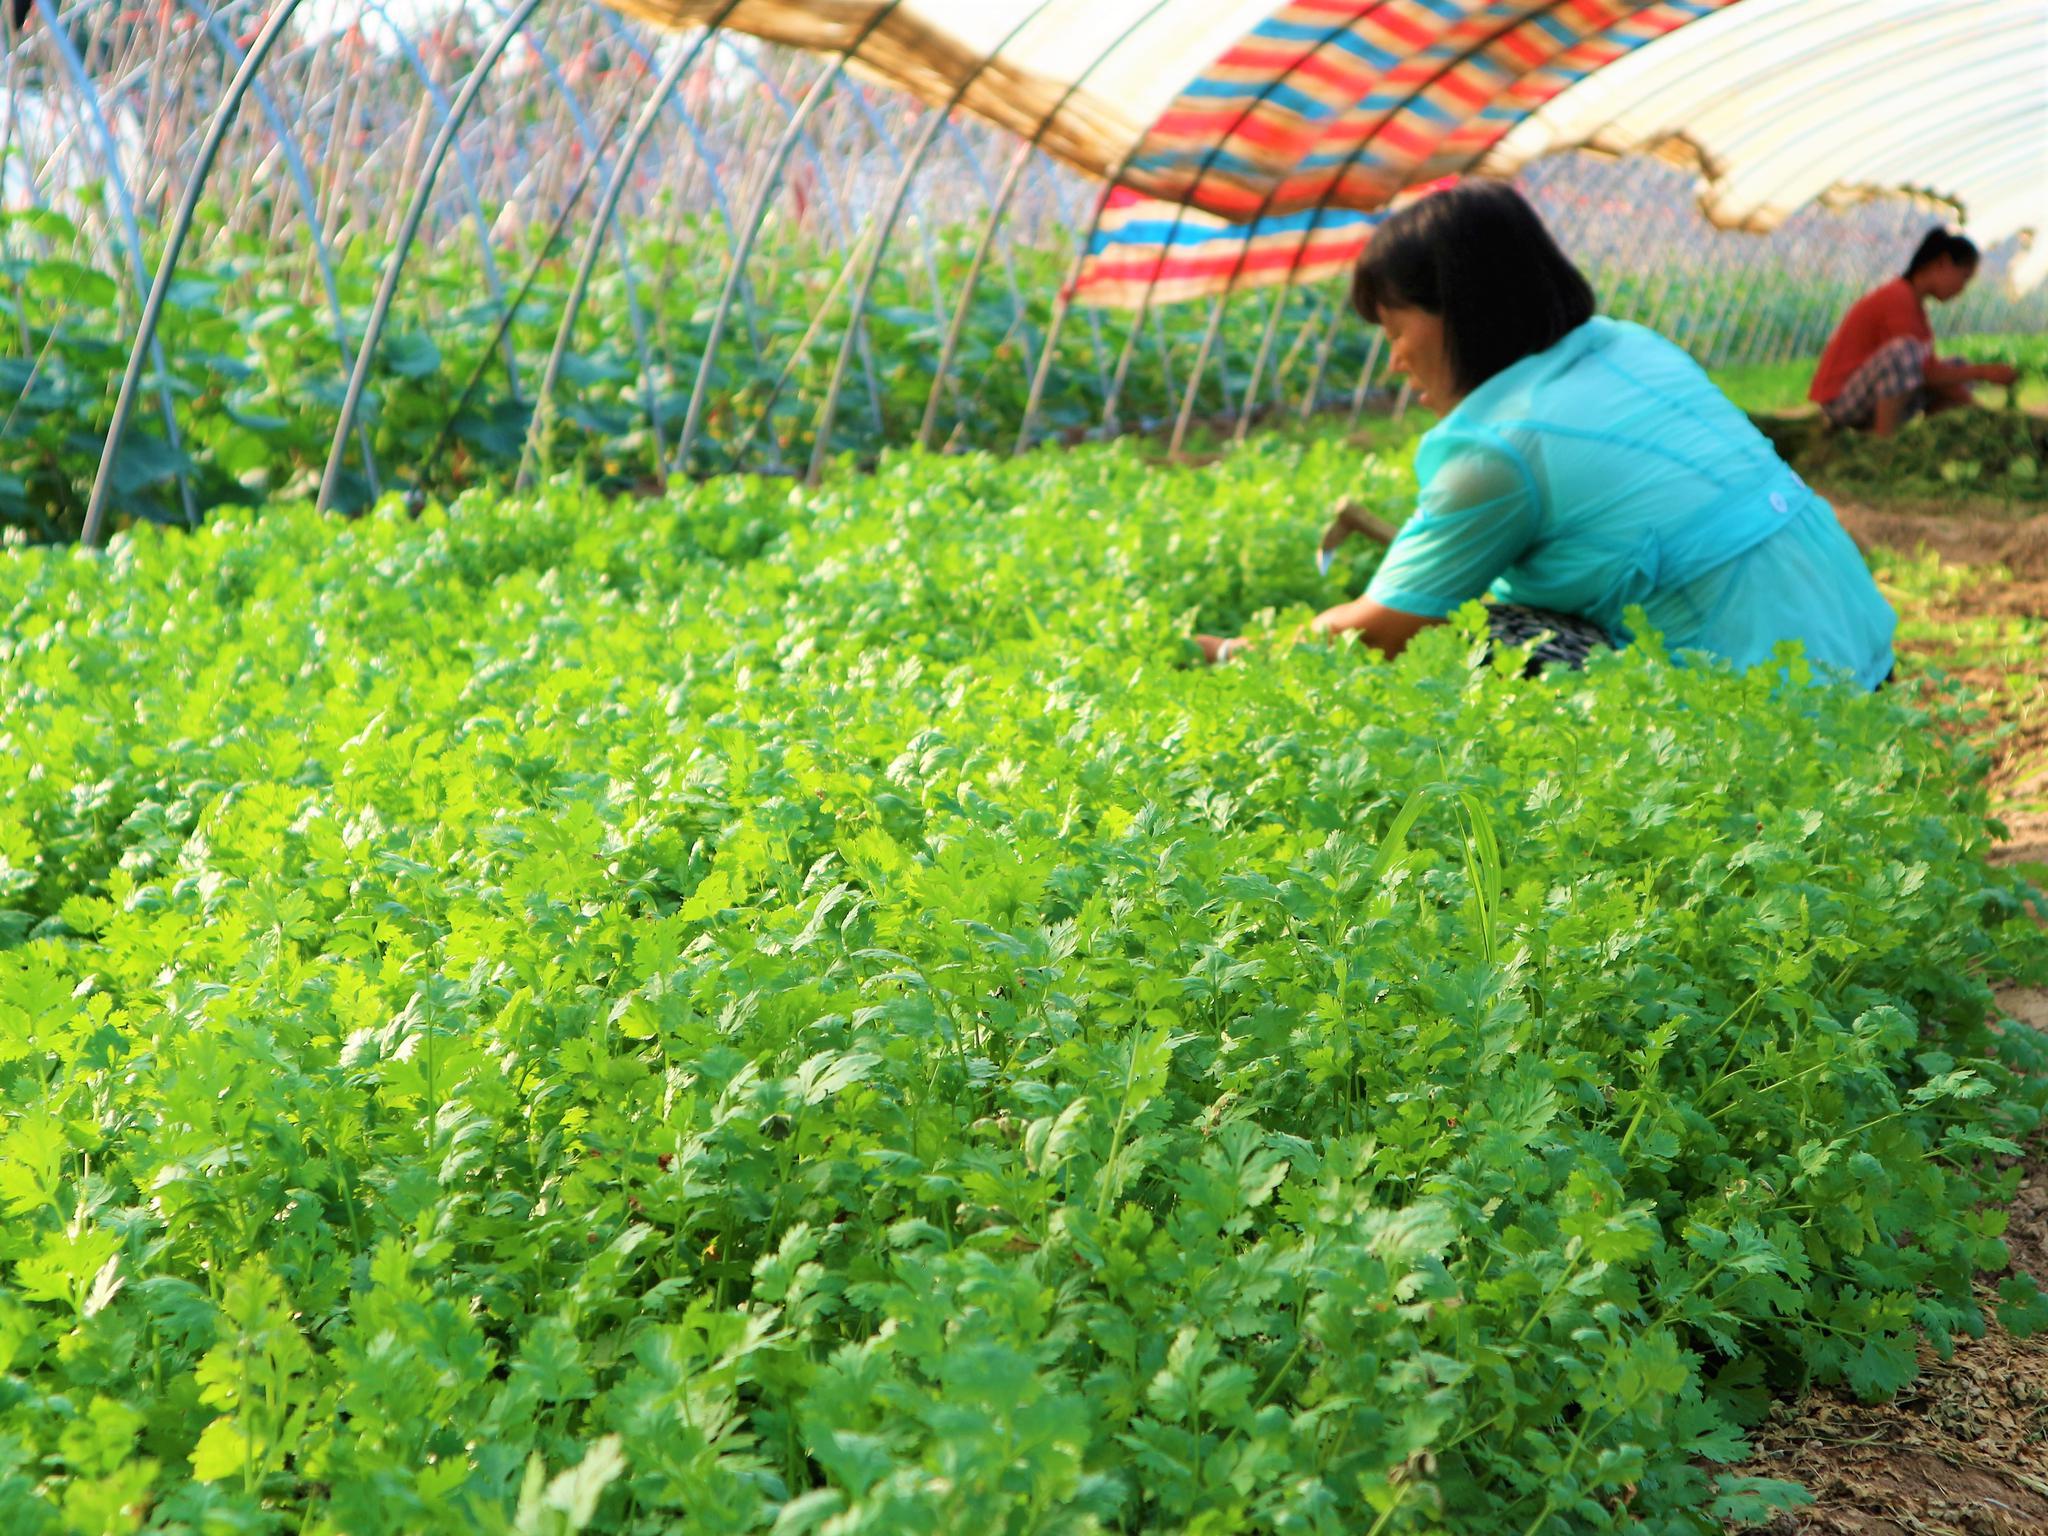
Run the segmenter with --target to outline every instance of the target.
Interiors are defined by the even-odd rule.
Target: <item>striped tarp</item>
[[[1201,211],[1145,198],[1124,188],[1112,189],[1071,296],[1094,305],[1128,307],[1175,302],[1230,289],[1318,279],[1348,268],[1363,251],[1381,214],[1338,209],[1305,210],[1260,220],[1250,228]]]
[[[1919,186],[1992,212],[2003,234],[2042,213],[2040,127],[2048,118],[2048,7],[2039,0],[945,0],[613,0],[621,9],[675,25],[707,23],[821,51],[938,106],[978,114],[1136,197],[1106,202],[1076,292],[1083,301],[1179,298],[1326,269],[1362,239],[1369,215],[1405,189],[1447,175],[1509,173],[1532,155],[1581,144],[1694,149],[1710,217],[1763,227],[1799,203],[1843,186]],[[1890,116],[1893,97],[1925,107],[1918,116]]]
[[[1292,0],[1253,28],[1181,92],[1146,133],[1124,180],[1151,195],[1245,220],[1326,204],[1363,209],[1376,208],[1413,181],[1465,170],[1524,117],[1580,78],[1732,0],[1664,0],[1647,6],[1620,0]]]
[[[1126,178],[1155,191],[1152,201],[1113,200],[1090,247],[1075,297],[1109,306],[1161,302],[1283,281],[1309,281],[1345,266],[1363,249],[1371,223],[1354,210],[1382,207],[1401,191],[1470,168],[1522,119],[1588,73],[1708,12],[1717,0],[1672,0],[1644,7],[1611,0],[1491,0],[1293,0],[1257,26],[1184,90],[1150,130]],[[1231,220],[1197,218],[1194,209],[1213,209]]]

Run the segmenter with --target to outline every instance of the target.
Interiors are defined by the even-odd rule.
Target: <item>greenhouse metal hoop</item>
[[[613,162],[613,167],[599,198],[541,380],[535,406],[524,441],[515,487],[522,488],[530,483],[529,467],[547,423],[553,394],[589,284],[594,275],[606,231],[613,228],[612,216],[639,154],[667,98],[742,0],[727,0],[690,47],[678,53],[650,93]],[[656,482],[665,485],[667,472],[658,420],[651,420],[655,443]],[[643,363],[643,380],[651,388],[650,371]]]
[[[1051,0],[1039,0],[1031,9],[955,86],[945,106],[927,109],[927,118],[901,169],[880,225],[879,235],[865,261],[855,292],[847,325],[814,430],[813,452],[805,480],[817,484],[830,453],[830,440],[844,375],[849,363],[857,327],[865,311],[882,258],[923,160],[955,109],[1011,42],[1044,12]],[[934,295],[939,292],[934,271]]]
[[[139,323],[137,341],[132,347],[89,500],[80,542],[97,548],[103,537],[114,468],[146,353],[162,356],[155,348],[156,332],[184,242],[195,216],[203,185],[239,106],[266,58],[298,8],[301,0],[281,0],[254,40],[213,115],[175,217]],[[181,476],[189,513],[194,522],[189,485]],[[357,359],[359,376],[366,351]],[[340,439],[346,441],[346,419]]]
[[[1108,207],[1110,193],[1116,190],[1147,140],[1142,131],[1112,170],[1089,225],[1080,242],[1067,282],[1062,285],[1039,368],[1035,372],[1015,447],[1019,454],[1027,447],[1049,373],[1049,363],[1066,316],[1072,305],[1069,295],[1078,281]],[[1103,418],[1105,429],[1114,419],[1115,404],[1126,380],[1132,347],[1150,314],[1158,280],[1158,266],[1154,268],[1125,341],[1104,407]],[[1223,139],[1246,121],[1253,110],[1284,83],[1283,77],[1269,79],[1238,113],[1226,133],[1208,146],[1188,191],[1190,196],[1198,189],[1223,148]],[[1303,57],[1311,57],[1348,32],[1362,16],[1331,24]],[[1179,202],[1162,249],[1162,266],[1182,225],[1189,203],[1184,199]],[[1372,15],[1392,0],[1375,0]]]
[[[1502,37],[1554,9],[1554,5],[1545,10],[1518,15],[1417,86],[1402,103],[1388,108],[1375,126],[1336,169],[1328,190],[1316,201],[1281,288],[1282,299],[1275,302],[1247,386],[1245,403],[1232,433],[1235,441],[1245,440],[1261,388],[1264,370],[1276,337],[1282,302],[1299,284],[1300,263],[1320,228],[1337,190],[1365,147],[1376,139],[1383,126],[1453,68],[1498,42]],[[1616,29],[1656,6],[1654,0],[1615,17],[1600,31],[1574,39],[1541,67],[1555,68],[1557,61],[1606,37]],[[1238,262],[1227,281],[1225,299],[1235,290],[1250,252],[1250,233],[1239,252]],[[1176,450],[1181,442],[1192,407],[1192,394],[1176,426],[1174,442]],[[1321,379],[1320,371],[1311,386],[1302,409],[1303,420],[1311,412]],[[1279,187],[1277,182],[1251,223],[1263,216]],[[1525,77],[1516,75],[1507,82],[1506,89],[1511,90]],[[1483,150],[1474,154],[1468,166],[1483,156]],[[1332,330],[1341,322],[1341,306]],[[1359,391],[1362,400],[1364,384]]]
[[[1451,72],[1515,32],[1537,27],[1540,20],[1575,0],[1545,0],[1538,8],[1514,15],[1458,52],[1448,55],[1436,69],[1409,88],[1402,99],[1384,108],[1331,174],[1328,187],[1316,203],[1307,231],[1297,246],[1297,262],[1329,206],[1364,153],[1396,117]],[[1226,311],[1252,250],[1252,231],[1271,208],[1284,182],[1276,177],[1245,225],[1247,231],[1224,291],[1217,297],[1170,440],[1169,453],[1179,454],[1192,421],[1203,373]],[[1245,416],[1240,418],[1239,433],[1257,394],[1258,368],[1248,381]],[[1631,17],[1650,5],[1638,4]]]
[[[441,165],[461,125],[514,34],[537,7],[541,0],[522,0],[507,16],[479,55],[425,159],[377,293],[348,385],[315,506],[323,513],[331,508],[343,465],[348,434],[366,383],[411,245],[415,239]],[[300,0],[282,0],[288,14]]]
[[[677,454],[678,462],[687,473],[689,454],[701,428],[718,349],[745,265],[769,210],[783,164],[808,119],[871,35],[897,10],[903,0],[887,0],[867,20],[846,47],[838,52],[830,68],[814,82],[771,152],[733,264],[729,270],[706,337]]]
[[[104,161],[128,245],[132,278],[137,292],[144,293],[147,273],[133,192],[120,163],[118,145],[67,30],[60,23],[55,0],[33,0],[45,17],[44,35],[49,39],[102,142]],[[121,429],[133,404],[131,379],[139,380],[142,354],[157,367],[158,402],[168,444],[174,453],[182,454],[182,444],[168,382],[168,367],[152,326],[140,334],[119,396],[99,470],[100,479],[108,479],[119,448]],[[175,474],[188,525],[197,525],[198,511],[182,462]],[[93,499],[100,499],[99,484],[96,480]],[[150,313],[145,299],[145,319]]]
[[[918,439],[920,447],[930,449],[935,429],[941,381],[946,377],[964,332],[971,301],[999,225],[1013,199],[1027,159],[1034,155],[1062,112],[1098,68],[1129,41],[1139,29],[1155,17],[1171,0],[1154,0],[1151,6],[1134,20],[1069,82],[1051,108],[1043,115],[1029,139],[1020,144],[991,209],[969,266],[943,343],[934,384],[928,395]],[[1054,345],[1055,336],[1049,335],[1047,346]]]

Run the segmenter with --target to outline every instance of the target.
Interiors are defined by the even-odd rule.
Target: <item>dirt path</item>
[[[1825,1390],[1777,1407],[1756,1436],[1757,1453],[1740,1471],[1799,1482],[1814,1496],[1811,1507],[1778,1516],[1766,1529],[1773,1536],[2039,1536],[2048,1530],[2048,1333],[2017,1340],[1993,1321],[1982,1339],[1962,1341],[1945,1363],[1923,1344],[1920,1376],[1892,1402],[1871,1406]],[[2048,1276],[2048,1148],[2042,1148],[2027,1163],[2006,1236],[2014,1268]],[[2048,1029],[2048,990],[2016,990],[2000,995],[2004,1011],[2038,1028]],[[1979,1281],[1979,1299],[1989,1312],[1995,1306],[1997,1275]]]
[[[1993,860],[2004,863],[2048,864],[2048,515],[2020,518],[1985,515],[1941,516],[1894,508],[1879,510],[1846,499],[1834,502],[1845,526],[1866,550],[1934,550],[1947,565],[1965,569],[1956,589],[1908,616],[1898,649],[1909,678],[1916,662],[1962,680],[1987,712],[1986,733],[2006,732],[1991,745],[1994,761],[1991,784],[1997,812],[2010,835]]]
[[[1894,1401],[1871,1407],[1826,1390],[1777,1407],[1755,1436],[1756,1454],[1740,1471],[1798,1482],[1813,1495],[1813,1505],[1772,1521],[1769,1536],[2048,1536],[2048,1333],[2016,1340],[1993,1321],[1982,1339],[1962,1341],[1945,1363],[1923,1344],[1920,1377]],[[2012,727],[1993,747],[1993,798],[2011,836],[1993,857],[1999,863],[2048,863],[2048,519],[1924,516],[1836,501],[1845,524],[1867,549],[1933,549],[1949,564],[1984,568],[1907,617],[1899,647],[1903,677],[1936,667],[1963,682],[1987,712],[1986,731]],[[2006,1238],[2013,1266],[2048,1282],[2048,1143],[2037,1143],[2010,1211]],[[1998,995],[2004,1014],[2048,1033],[2048,989],[2012,989]],[[1980,1279],[1979,1296],[1992,1316],[1999,1275]]]

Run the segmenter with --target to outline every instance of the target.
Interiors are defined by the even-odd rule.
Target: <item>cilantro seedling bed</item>
[[[1991,1023],[1994,983],[2040,976],[2045,950],[2016,876],[1992,868],[1988,759],[1956,706],[1670,665],[1650,645],[1534,685],[1480,659],[1470,625],[1429,632],[1397,666],[1281,636],[1370,571],[1364,540],[1318,574],[1315,540],[1344,497],[1399,519],[1405,478],[1339,442],[1304,437],[1165,473],[1136,445],[993,459],[899,456],[815,490],[729,479],[634,503],[571,487],[336,523],[287,506],[119,540],[104,558],[16,551],[0,567],[0,1200],[0,1528],[399,1532],[451,1530],[1693,1532],[1785,1504],[1793,1490],[1737,1469],[1771,1404],[1814,1383],[1877,1399],[1993,1314],[2017,1336],[2048,1316],[1999,1238],[2018,1140],[2040,1125],[2042,1048]],[[1256,664],[1189,667],[1194,627],[1272,633]]]

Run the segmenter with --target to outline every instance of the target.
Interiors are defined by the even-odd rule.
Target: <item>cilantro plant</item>
[[[54,1533],[1283,1532],[1698,1533],[1784,1505],[1794,1490],[1727,1473],[1770,1395],[1822,1380],[1880,1397],[1911,1379],[1915,1345],[1982,1331],[1972,1278],[2007,1264],[1999,1228],[2016,1140],[2040,1123],[2039,1047],[1991,1019],[1991,982],[2045,965],[2015,877],[1990,870],[1982,763],[1907,702],[1669,662],[1650,644],[1533,685],[1481,659],[1471,622],[1427,632],[1398,664],[1274,638],[1246,665],[1191,667],[1191,629],[1287,626],[1363,581],[1369,554],[1317,576],[1313,540],[1340,494],[1397,512],[1403,478],[1340,442],[1258,442],[1207,467],[1164,472],[1133,444],[1011,460],[901,456],[813,492],[733,478],[634,504],[572,484],[337,524],[295,507],[225,513],[190,537],[142,527],[103,553],[15,551],[0,576],[0,1530]],[[2001,1283],[2007,1327],[2045,1319],[2031,1279]]]

